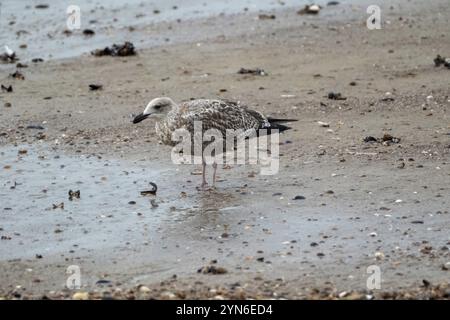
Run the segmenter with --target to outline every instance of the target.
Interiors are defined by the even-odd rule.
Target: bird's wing
[[[203,130],[214,129],[218,129],[224,134],[226,133],[226,129],[243,130],[244,132],[252,129],[257,130],[268,124],[267,118],[260,113],[240,105],[236,102],[217,100],[208,100],[194,100],[181,105],[182,118],[183,117],[187,123],[192,123],[195,121],[201,121]]]

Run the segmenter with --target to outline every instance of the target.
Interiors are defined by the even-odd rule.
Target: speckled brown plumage
[[[156,123],[156,131],[161,141],[165,144],[174,146],[176,144],[172,140],[172,133],[177,129],[185,129],[192,134],[194,133],[194,121],[201,121],[203,133],[209,129],[216,129],[220,131],[223,137],[226,137],[226,129],[241,129],[245,131],[252,129],[270,128],[269,120],[261,113],[247,108],[235,102],[218,100],[199,99],[182,103],[172,107],[172,110],[168,113],[166,118]]]

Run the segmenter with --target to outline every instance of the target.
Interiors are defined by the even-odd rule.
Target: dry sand
[[[433,59],[438,54],[450,56],[449,11],[447,0],[424,4],[420,1],[399,1],[383,5],[383,29],[370,31],[365,26],[365,4],[325,7],[318,16],[299,16],[291,9],[275,10],[276,20],[257,20],[258,13],[228,15],[177,23],[163,22],[142,34],[166,31],[168,38],[186,34],[184,41],[142,49],[137,44],[137,57],[94,57],[87,54],[80,57],[32,64],[22,70],[26,80],[17,80],[7,77],[16,67],[1,64],[0,84],[13,85],[13,93],[0,93],[1,192],[0,197],[0,296],[21,298],[45,296],[55,298],[71,297],[75,291],[65,289],[68,265],[79,265],[82,277],[82,291],[91,291],[91,297],[222,298],[368,298],[411,298],[449,297],[450,241],[449,231],[450,147],[450,69],[434,66]],[[203,97],[237,99],[268,115],[300,119],[280,139],[280,174],[272,176],[257,175],[258,167],[238,166],[219,170],[220,181],[215,192],[198,192],[201,177],[190,174],[198,168],[171,164],[169,147],[158,145],[151,120],[132,126],[131,115],[138,113],[151,98],[168,95],[177,101]],[[380,266],[382,279],[381,290],[367,290],[367,266]],[[152,180],[158,184],[157,208],[151,209],[149,199],[138,195]],[[385,133],[401,139],[399,143],[367,143],[362,140],[369,135],[380,139]],[[239,68],[263,68],[269,76],[237,75]],[[196,271],[211,264],[226,270],[226,274],[204,274]],[[67,190],[81,189],[81,200],[68,201]],[[347,100],[330,100],[327,96],[329,92],[340,92]],[[103,84],[103,90],[89,91],[89,84]],[[65,203],[64,209],[52,209],[52,204]],[[26,129],[30,125],[41,125],[45,130]],[[319,126],[318,121],[329,123],[329,127]],[[305,200],[292,200],[300,194]]]

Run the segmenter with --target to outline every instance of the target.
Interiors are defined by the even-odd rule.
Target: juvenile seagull
[[[226,137],[226,130],[231,129],[236,130],[241,129],[245,132],[252,130],[267,129],[267,134],[271,134],[271,129],[275,129],[281,132],[291,128],[280,124],[280,122],[298,121],[291,119],[276,119],[264,116],[262,113],[247,108],[236,102],[208,99],[200,99],[184,102],[177,104],[171,99],[167,97],[160,97],[150,101],[143,112],[137,115],[133,120],[134,125],[150,117],[155,117],[159,120],[156,123],[156,132],[161,142],[167,145],[174,146],[178,143],[172,140],[172,133],[178,129],[186,129],[193,137],[194,133],[194,122],[201,121],[203,133],[209,129],[216,129],[220,131],[223,137]],[[206,163],[202,155],[202,188],[207,185],[205,174]],[[213,162],[213,185],[215,184],[216,176],[217,164]]]

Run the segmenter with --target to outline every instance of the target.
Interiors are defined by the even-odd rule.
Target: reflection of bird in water
[[[268,134],[275,132],[281,132],[291,128],[279,123],[280,122],[297,121],[289,119],[277,119],[269,118],[257,111],[252,110],[240,105],[235,102],[228,101],[203,99],[193,100],[177,104],[172,99],[165,97],[152,99],[143,112],[134,118],[133,123],[138,123],[147,118],[152,116],[161,117],[156,124],[156,131],[162,143],[172,146],[176,145],[176,142],[172,140],[172,133],[179,129],[185,129],[194,137],[196,133],[194,131],[194,122],[201,122],[202,128],[202,134],[209,129],[216,129],[226,138],[226,129],[241,130],[245,133],[250,132],[258,132],[259,129],[266,129]],[[202,153],[202,187],[206,186],[205,172],[206,162]],[[213,185],[215,182],[217,165],[214,161],[212,165],[214,170],[213,177]],[[203,149],[207,146],[204,144]]]

